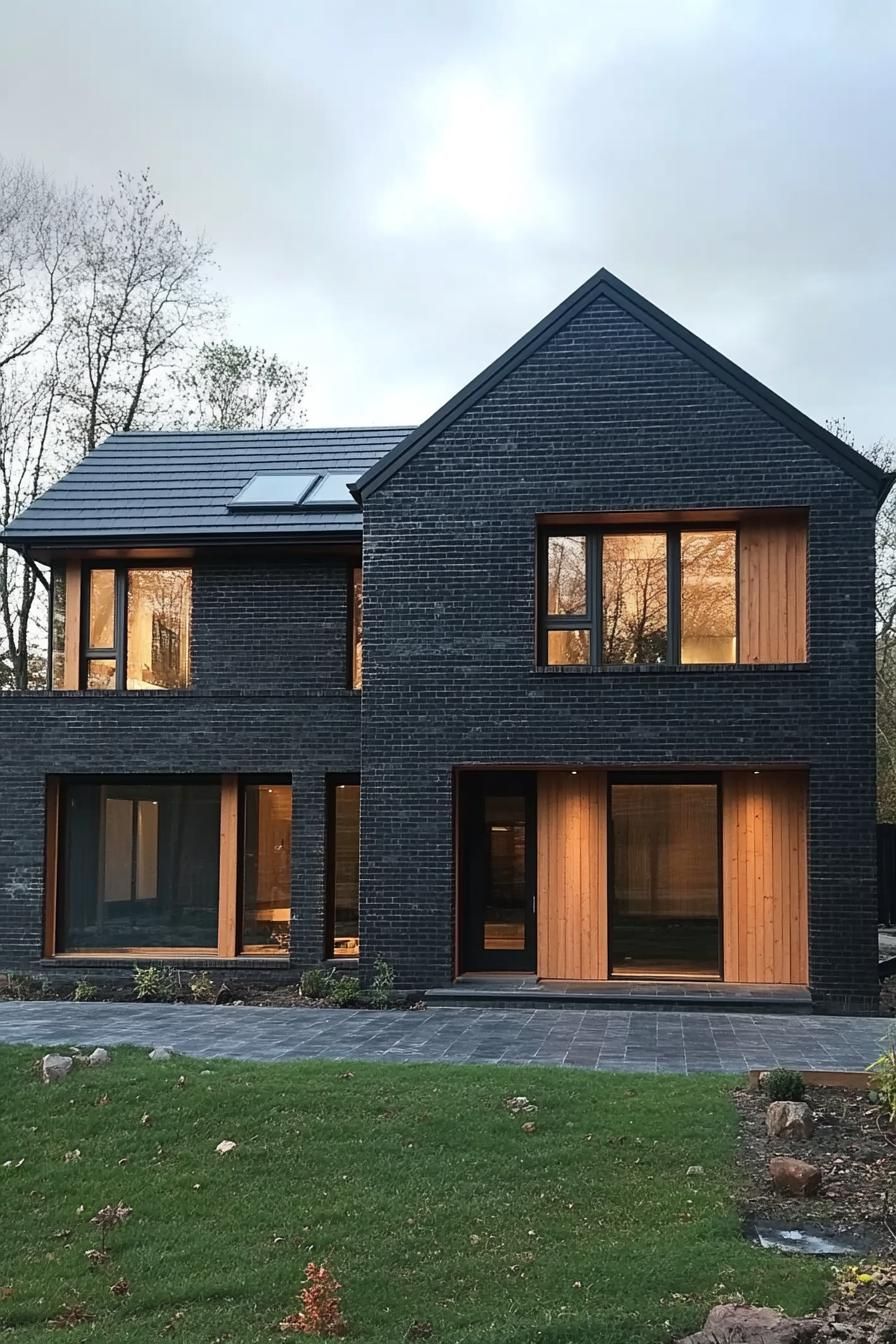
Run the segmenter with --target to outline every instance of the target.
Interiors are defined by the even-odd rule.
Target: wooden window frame
[[[363,683],[363,588],[362,567],[360,561],[351,561],[347,567],[347,688],[360,693]],[[355,592],[356,575],[362,591],[362,603],[360,619],[356,619]],[[360,650],[356,677],[355,649],[357,644]]]
[[[324,939],[323,958],[338,964],[350,964],[358,958],[350,956],[338,956],[335,951],[335,865],[336,843],[335,808],[337,789],[343,785],[361,786],[361,777],[359,771],[337,774],[329,774],[326,778],[326,861]],[[360,938],[360,896],[359,892],[359,942]]]
[[[114,692],[128,692],[127,677],[128,578],[132,571],[142,570],[173,569],[188,570],[191,574],[190,603],[190,628],[192,633],[192,563],[178,559],[169,563],[161,560],[129,561],[86,560],[80,563],[78,632],[78,662],[77,689],[87,689],[88,664],[94,660],[103,659],[115,662]],[[106,649],[89,645],[90,617],[90,573],[95,570],[110,570],[114,576],[114,643]],[[192,636],[191,632],[187,681],[185,690],[192,685]],[[66,680],[68,683],[69,641],[66,632]],[[66,622],[69,618],[68,591],[67,587]]]
[[[537,660],[540,667],[570,666],[615,667],[604,660],[603,637],[603,584],[602,565],[604,536],[663,535],[666,546],[666,620],[667,654],[662,665],[692,666],[681,662],[681,541],[683,535],[716,531],[735,534],[734,582],[735,590],[735,659],[730,663],[710,664],[721,667],[736,665],[740,658],[740,539],[738,523],[731,521],[720,522],[708,519],[704,522],[666,523],[651,523],[640,521],[629,526],[623,523],[560,526],[555,524],[539,527],[537,539],[537,585],[538,621]],[[547,612],[548,585],[547,560],[550,537],[585,537],[586,591],[585,612],[571,615],[555,615]],[[548,633],[559,630],[587,630],[589,634],[589,658],[587,664],[549,664],[548,659]],[[645,662],[629,666],[652,666]]]
[[[180,774],[168,776],[153,775],[47,776],[45,797],[44,934],[43,945],[45,958],[75,961],[90,959],[110,961],[149,958],[169,960],[234,960],[263,958],[264,963],[279,963],[290,958],[290,948],[273,953],[242,953],[240,942],[241,920],[241,873],[243,856],[242,796],[245,783],[292,783],[286,775],[260,776],[226,773],[218,776]],[[61,804],[62,786],[68,778],[77,778],[79,782],[124,781],[129,779],[137,782],[214,781],[220,784],[219,869],[217,943],[215,947],[155,947],[144,946],[64,952],[58,951],[59,918],[63,907],[62,821]]]

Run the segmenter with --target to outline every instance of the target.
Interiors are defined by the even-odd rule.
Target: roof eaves
[[[805,415],[602,267],[599,271],[382,458],[357,481],[351,491],[359,501],[369,497],[426,446],[551,338],[555,333],[605,292],[622,308],[811,446],[877,495],[881,503],[891,485],[886,473],[849,445]]]

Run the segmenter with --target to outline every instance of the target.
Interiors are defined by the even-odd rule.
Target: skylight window
[[[303,507],[338,507],[355,508],[359,507],[348,488],[358,477],[359,471],[348,473],[327,473],[303,501]]]
[[[239,508],[293,508],[302,503],[309,490],[319,479],[319,473],[281,473],[257,473],[238,493],[231,502],[230,507]]]

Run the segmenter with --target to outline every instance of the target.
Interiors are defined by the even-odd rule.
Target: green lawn
[[[0,1164],[0,1237],[0,1325],[17,1344],[47,1339],[47,1321],[80,1297],[95,1319],[65,1332],[64,1338],[249,1344],[276,1339],[275,1324],[294,1309],[306,1262],[326,1260],[341,1282],[351,1339],[386,1344],[427,1337],[435,1344],[649,1344],[699,1324],[710,1304],[733,1293],[798,1312],[814,1308],[824,1296],[828,1270],[821,1263],[760,1252],[740,1240],[736,1208],[736,1121],[727,1079],[594,1074],[556,1068],[308,1064],[258,1065],[177,1059],[154,1065],[139,1051],[115,1049],[110,1067],[77,1070],[63,1082],[44,1087],[33,1069],[36,1049],[0,1048]],[[130,1220],[111,1235],[112,1264],[94,1269],[84,1254],[100,1242],[88,1219],[103,1205],[120,1201],[134,1208]],[[503,1099],[524,1093],[539,1107],[536,1116],[511,1116]],[[213,1150],[222,1139],[236,1140],[237,1150],[222,1158]],[[124,1276],[131,1295],[114,1297],[109,1286]],[[688,1165],[703,1165],[705,1175],[686,1177]]]

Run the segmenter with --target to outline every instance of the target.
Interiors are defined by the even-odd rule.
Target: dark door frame
[[[459,902],[458,972],[517,971],[524,974],[535,974],[537,962],[537,921],[536,917],[537,851],[536,772],[527,770],[461,770],[457,776],[458,802]],[[525,945],[521,951],[507,950],[484,951],[483,946],[483,902],[475,893],[483,880],[488,856],[484,814],[485,797],[490,796],[523,796],[525,805],[525,882],[526,886]]]
[[[675,976],[654,976],[614,975],[614,958],[613,953],[615,910],[615,838],[613,820],[612,791],[614,784],[672,784],[676,783],[713,784],[716,788],[717,830],[718,953],[718,970],[701,976],[690,974],[686,979],[724,980],[724,958],[723,825],[722,773],[718,771],[608,771],[607,777],[606,831],[607,835],[607,974],[609,978],[619,978],[629,980],[663,978],[675,979]]]

